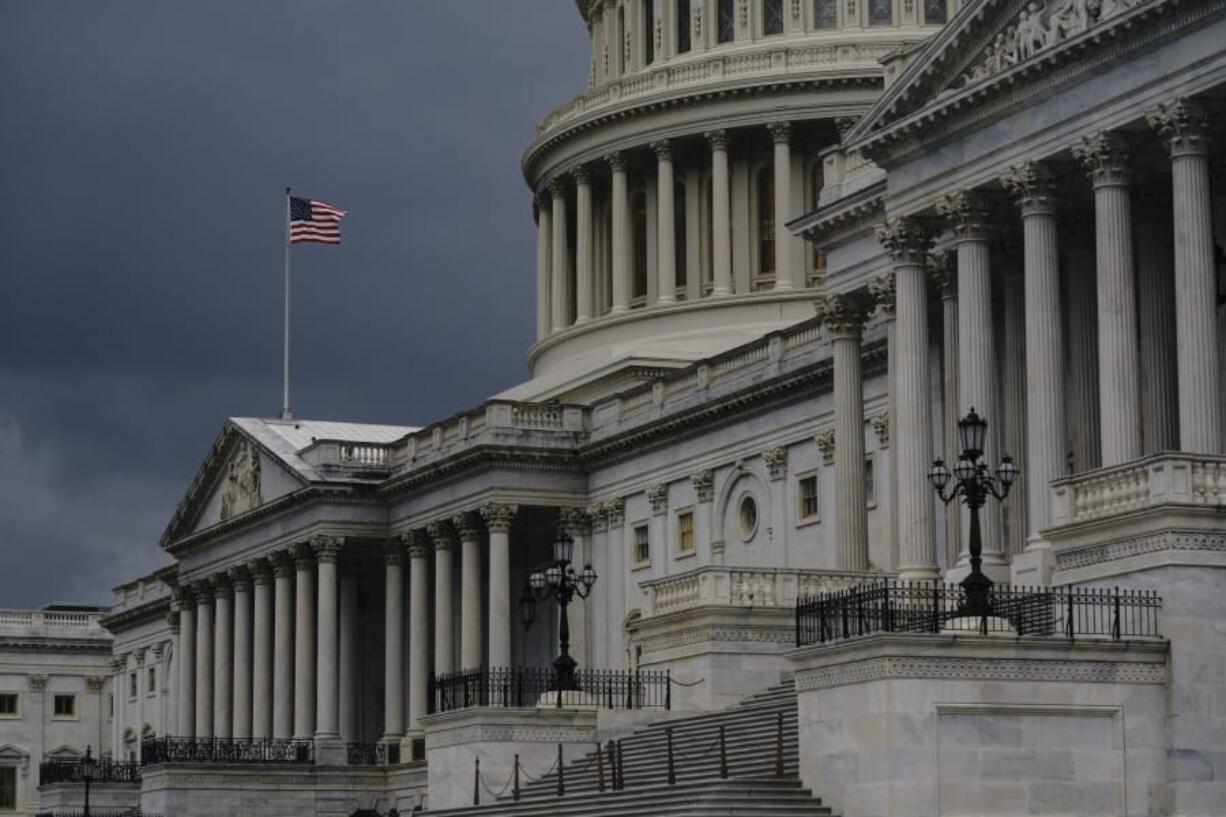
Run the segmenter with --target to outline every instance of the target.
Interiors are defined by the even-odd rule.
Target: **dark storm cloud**
[[[518,163],[540,116],[582,89],[587,63],[586,35],[572,0],[447,0],[443,2],[20,2],[9,0],[0,23],[0,550],[7,557],[0,578],[0,607],[34,605],[53,600],[105,600],[110,586],[162,562],[155,540],[226,415],[274,415],[279,407],[283,187],[346,207],[343,246],[294,249],[294,409],[300,417],[420,424],[440,418],[522,379],[534,321],[534,229]]]

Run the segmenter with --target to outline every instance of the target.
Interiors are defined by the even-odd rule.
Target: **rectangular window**
[[[891,25],[893,22],[893,0],[869,0],[869,23],[873,26],[878,26]]]
[[[799,479],[798,486],[798,501],[800,512],[800,521],[805,522],[817,520],[819,514],[817,480],[816,474]]]
[[[762,8],[763,14],[763,33],[767,36],[780,35],[784,33],[784,21],[783,0],[763,0]]]
[[[655,60],[655,38],[654,29],[655,25],[653,0],[642,0],[642,13],[644,44],[644,65],[650,65]]]
[[[132,671],[129,675],[128,693],[129,699],[136,699],[138,692],[138,686],[137,673]]]
[[[64,719],[75,718],[76,714],[76,709],[75,705],[76,701],[75,695],[68,694],[62,695],[58,694],[54,696],[53,711],[54,717]]]
[[[633,554],[636,565],[644,565],[650,563],[650,550],[649,527],[646,523],[634,527],[633,531],[634,541],[634,547]]]
[[[735,38],[735,0],[719,0],[717,38],[718,43],[725,43],[732,42]]]
[[[17,693],[0,693],[0,718],[19,718],[19,698]]]
[[[838,0],[814,0],[814,27],[819,30],[832,29],[837,28],[837,6]]]
[[[693,513],[686,511],[678,514],[677,520],[678,542],[678,553],[683,555],[693,553],[695,548],[694,537],[694,518]]]
[[[691,0],[678,0],[676,25],[677,29],[677,53],[681,54],[689,52],[692,46],[691,37]]]
[[[155,667],[150,667],[147,671],[147,691],[150,695],[156,692],[156,688],[157,680]]]
[[[0,771],[0,811],[16,811],[17,805],[17,768],[13,766],[1,766]]]
[[[943,24],[947,22],[947,11],[946,0],[924,0],[924,22],[927,24]]]

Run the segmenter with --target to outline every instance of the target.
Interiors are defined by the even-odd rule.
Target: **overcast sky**
[[[583,89],[587,71],[586,33],[572,0],[307,0],[107,1],[4,0],[0,7],[0,549],[0,609],[66,601],[106,602],[111,587],[168,561],[156,540],[227,416],[276,416],[280,403],[284,187],[348,209],[341,248],[301,245],[294,250],[294,414],[302,418],[421,424],[446,416],[526,377],[525,352],[533,337],[535,231],[518,162],[541,116]]]

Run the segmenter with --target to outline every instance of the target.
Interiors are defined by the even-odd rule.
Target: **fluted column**
[[[294,734],[294,739],[307,740],[312,739],[315,729],[315,693],[316,689],[315,666],[316,648],[315,635],[314,555],[308,542],[294,545],[292,551],[296,572],[295,600]]]
[[[431,668],[430,658],[429,563],[429,546],[427,537],[420,531],[413,531],[401,537],[410,560],[410,648],[409,674],[410,730],[415,733],[420,732],[419,720],[427,713],[428,689],[428,679]]]
[[[214,720],[213,735],[218,738],[232,738],[233,720],[233,665],[234,655],[233,632],[232,589],[225,574],[217,574],[212,577],[214,589],[214,641],[213,662]]]
[[[890,254],[894,271],[896,364],[891,360],[892,376],[896,393],[893,398],[897,424],[891,431],[898,472],[896,509],[899,550],[899,578],[906,580],[930,580],[939,576],[933,514],[933,499],[926,475],[933,456],[933,450],[928,340],[929,336],[926,259],[930,238],[921,226],[909,219],[895,219],[877,229],[878,239]],[[844,442],[840,437],[836,449],[836,464]]]
[[[940,291],[942,308],[942,410],[943,457],[947,463],[956,462],[958,453],[957,432],[959,389],[958,384],[958,333],[959,317],[956,264],[953,253],[929,254],[927,263],[930,279]],[[957,504],[945,505],[946,567],[952,567],[957,561],[961,546],[961,509]]]
[[[1083,164],[1094,188],[1095,214],[1100,428],[1102,466],[1116,465],[1138,458],[1142,453],[1138,338],[1130,190],[1129,151],[1121,137],[1108,132],[1082,138],[1072,146],[1074,154]]]
[[[731,235],[730,210],[728,139],[726,130],[715,130],[704,134],[711,147],[712,163],[712,215],[711,219],[712,241],[713,296],[731,295],[732,291]]]
[[[233,716],[233,737],[243,739],[252,737],[252,590],[250,573],[244,568],[232,568],[229,573],[234,598],[233,649],[233,685],[232,694]]]
[[[896,407],[899,358],[897,338],[895,273],[887,273],[870,281],[868,288],[886,331],[887,359],[887,402],[885,438],[877,437],[882,448],[889,443],[889,435],[898,433]],[[891,505],[887,512],[888,535],[889,569],[896,569],[900,563],[899,516],[898,512],[899,494],[899,458],[897,444],[886,460],[886,471],[885,475]],[[878,461],[878,469],[880,473],[882,463]]]
[[[194,735],[197,739],[214,737],[213,725],[213,651],[214,647],[212,587],[204,580],[193,585],[193,593],[196,603],[196,655],[195,706],[195,730]]]
[[[569,325],[569,280],[568,217],[564,183],[559,179],[552,179],[548,185],[552,201],[551,214],[552,237],[551,256],[551,330],[557,332]]]
[[[493,503],[482,507],[481,514],[489,533],[488,663],[492,667],[511,667],[511,624],[517,614],[512,605],[509,532],[517,511],[517,506]]]
[[[383,740],[388,741],[397,741],[404,735],[404,696],[403,681],[404,677],[403,632],[404,616],[403,605],[404,591],[402,547],[399,542],[388,542],[385,552],[385,636],[384,729]]]
[[[480,518],[476,512],[464,512],[453,517],[452,524],[458,534],[461,545],[461,630],[460,669],[477,669],[483,664],[483,630],[481,581],[482,571]]]
[[[318,755],[324,751],[323,743],[334,744],[339,743],[338,692],[338,625],[339,619],[338,590],[338,564],[343,538],[318,534],[312,538],[311,544],[317,564],[317,669],[316,720],[314,734],[317,746],[317,762],[325,764],[343,762],[344,757],[334,745],[327,748],[327,757]]]
[[[571,171],[576,187],[576,323],[581,323],[591,320],[594,314],[594,294],[595,290],[594,273],[592,195],[590,172],[586,166],[580,166]]]
[[[953,228],[956,242],[959,298],[959,413],[964,414],[973,408],[990,423],[983,455],[986,462],[995,464],[999,457],[1000,414],[997,407],[998,382],[993,325],[990,256],[987,206],[976,192],[960,191],[947,195],[937,207]],[[999,503],[986,503],[981,510],[984,573],[994,580],[1007,580],[1002,543]],[[964,565],[969,558],[965,539],[959,563]],[[969,533],[969,526],[964,518],[963,530]]]
[[[196,627],[195,599],[185,591],[181,591],[176,598],[179,606],[179,648],[176,658],[178,665],[177,731],[180,736],[195,737]],[[122,698],[122,689],[113,689],[116,702]],[[120,755],[122,747],[117,743],[114,748],[115,757]]]
[[[435,522],[427,526],[427,532],[434,547],[435,567],[434,671],[437,675],[455,671],[454,642],[453,594],[452,590],[454,533],[447,522]]]
[[[1066,435],[1064,385],[1064,347],[1058,243],[1058,233],[1054,178],[1050,170],[1041,164],[1030,162],[1010,168],[1000,181],[1015,198],[1023,221],[1026,400],[1027,418],[1027,443],[1024,482],[1028,490],[1029,521],[1026,550],[1047,549],[1051,546],[1042,539],[1040,532],[1051,524],[1050,481],[1065,473]]]
[[[863,428],[863,401],[861,355],[861,327],[865,314],[864,304],[853,295],[830,295],[820,306],[832,344],[834,375],[834,422],[837,443],[835,453],[836,488],[835,536],[837,552],[836,568],[846,570],[867,570],[868,564],[867,516],[865,493],[865,458]]]
[[[359,690],[361,686],[361,674],[360,667],[363,650],[360,615],[360,583],[357,576],[348,574],[340,578],[340,637],[338,666],[339,672],[339,724],[341,739],[346,742],[355,742],[361,739],[359,723]],[[401,709],[403,714],[403,680],[401,680]],[[398,676],[403,679],[403,661]],[[403,658],[403,636],[399,652]]]
[[[549,196],[543,193],[536,195],[537,251],[537,340],[544,339],[552,330],[551,250],[552,244],[552,222]]]
[[[273,586],[270,566],[264,559],[253,561],[249,566],[254,588],[253,641],[252,659],[253,663],[252,704],[252,738],[272,738],[273,732],[274,623],[273,612]]]
[[[280,740],[288,739],[293,736],[294,698],[294,562],[287,552],[282,552],[271,558],[275,579],[274,624],[274,664],[272,709],[273,713],[273,737]]]
[[[1195,102],[1181,98],[1160,106],[1146,116],[1151,124],[1166,139],[1171,159],[1173,201],[1178,363],[1180,448],[1188,453],[1223,453],[1222,425],[1221,354],[1217,336],[1217,290],[1211,205],[1208,126],[1203,109]]]
[[[628,183],[626,161],[623,154],[616,152],[605,157],[611,168],[611,219],[612,303],[611,314],[628,311],[631,291],[630,270],[630,247]]]
[[[791,145],[792,127],[790,122],[774,122],[767,125],[774,147],[774,187],[775,273],[774,291],[786,291],[795,288],[795,266],[792,259],[792,236],[787,226],[792,205],[792,194]]]
[[[672,145],[666,139],[650,144],[657,157],[657,238],[658,304],[674,303],[677,284],[676,270],[674,176]]]

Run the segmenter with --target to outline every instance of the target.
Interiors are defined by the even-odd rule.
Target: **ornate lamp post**
[[[1008,454],[1004,455],[993,476],[987,464],[981,462],[988,423],[976,413],[973,406],[969,413],[958,422],[959,435],[963,450],[951,473],[941,458],[936,459],[927,476],[943,502],[948,504],[960,495],[970,511],[969,551],[971,571],[960,583],[967,594],[967,615],[986,615],[989,611],[989,593],[993,582],[982,573],[982,543],[979,512],[989,495],[1003,502],[1021,469]],[[955,476],[957,481],[947,493],[946,488]]]
[[[86,754],[80,759],[80,773],[85,785],[84,802],[84,808],[83,813],[84,817],[90,817],[90,787],[96,772],[96,761],[92,754],[92,746],[87,746]]]
[[[586,598],[597,580],[597,575],[589,563],[578,575],[571,566],[574,547],[574,540],[566,533],[559,533],[553,544],[554,561],[543,570],[533,571],[519,600],[522,620],[526,629],[530,628],[536,619],[536,601],[554,597],[558,604],[560,612],[559,633],[560,653],[553,663],[557,691],[578,689],[575,679],[576,662],[569,654],[569,644],[570,638],[567,607],[576,595],[581,599]]]

